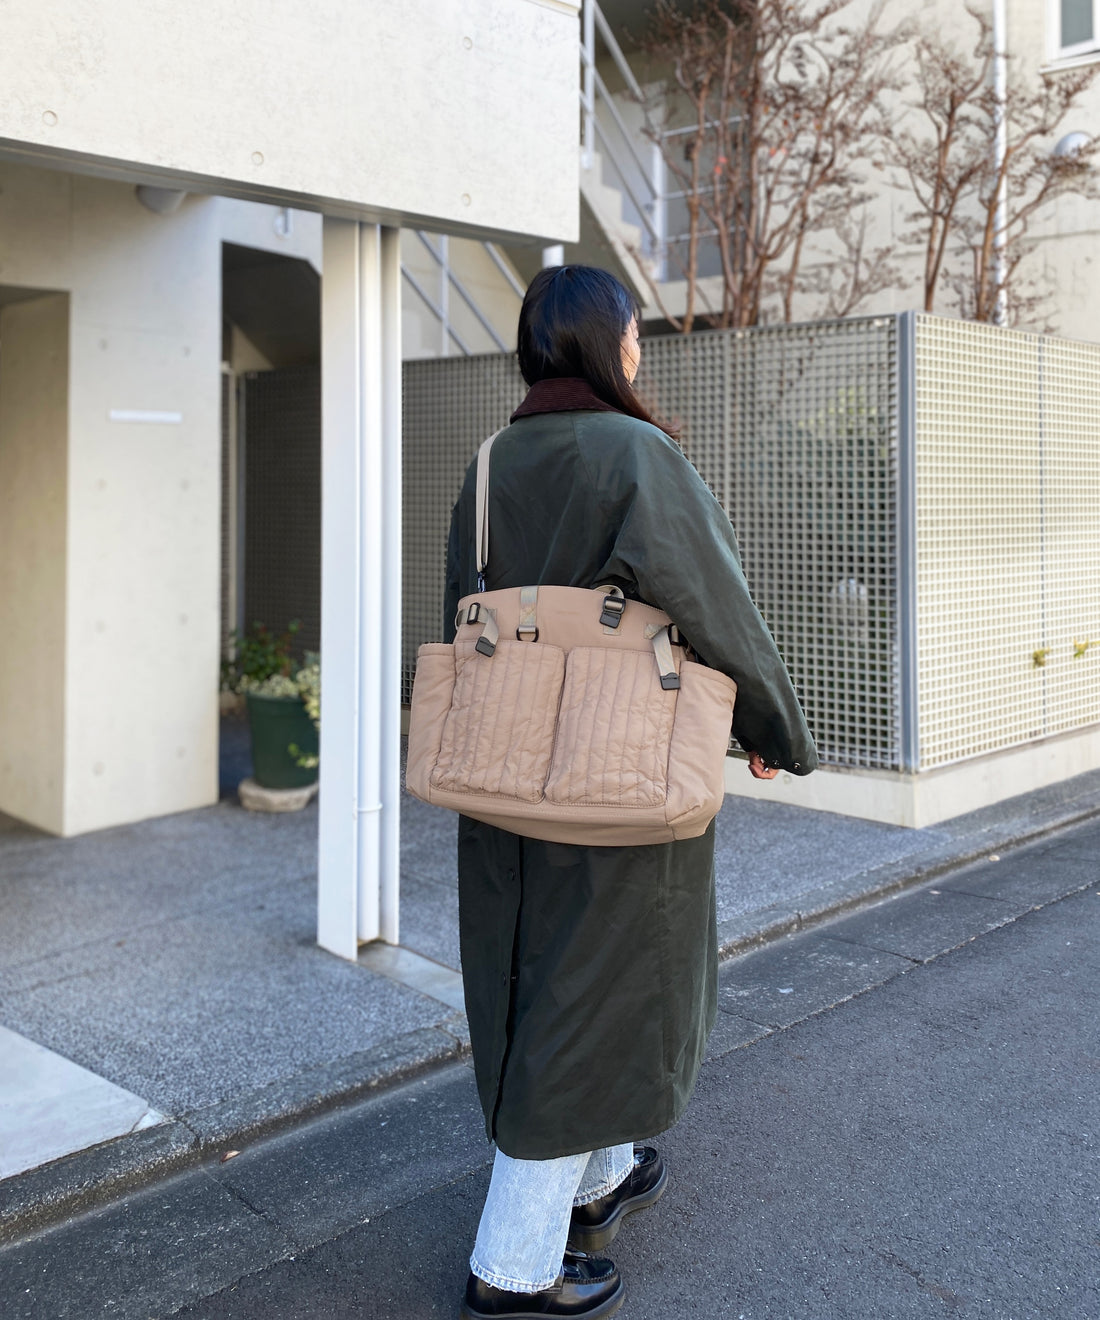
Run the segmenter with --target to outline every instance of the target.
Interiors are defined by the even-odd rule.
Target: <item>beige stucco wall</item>
[[[1100,203],[1066,195],[1035,215],[1027,231],[1034,250],[1021,264],[1020,294],[1046,294],[1042,304],[1023,317],[1024,328],[1046,327],[1068,337],[1095,339],[1099,331],[1088,309],[1100,296],[1100,272],[1094,260],[1100,216]],[[869,207],[871,245],[894,244],[904,283],[874,296],[861,311],[888,312],[923,306],[923,253],[903,241],[912,230],[913,198],[899,171],[889,168],[889,152],[882,152],[878,163],[886,167],[867,171],[867,189],[875,195]],[[1009,86],[1036,86],[1042,74],[1058,77],[1059,63],[1052,59],[1056,40],[1053,24],[1057,5],[1043,0],[1006,0],[1006,37]],[[964,54],[973,50],[978,24],[953,0],[928,0],[921,5],[918,23]],[[904,46],[895,57],[905,85],[891,109],[894,124],[922,129],[927,124],[911,106],[916,96],[916,69]],[[1100,118],[1100,80],[1096,81],[1045,144],[1051,150],[1062,135],[1076,129],[1093,133]],[[903,0],[888,0],[883,12],[884,25],[903,24],[914,16],[912,7]],[[957,316],[959,303],[946,278],[940,278],[935,310]],[[965,272],[969,258],[954,252],[945,267],[946,275]],[[875,0],[855,0],[844,12],[854,17],[869,13]],[[799,316],[814,315],[812,300],[804,300]],[[991,16],[992,0],[984,0],[980,8]]]
[[[329,213],[453,230],[570,239],[576,234],[577,0],[334,0],[324,5],[272,5],[266,0],[208,0],[200,12],[170,0],[6,0],[0,49],[0,152],[83,163],[97,172],[116,171],[128,179],[175,180],[212,192],[319,206]]]
[[[38,476],[20,514],[35,536],[24,536],[11,524],[10,582],[0,589],[0,611],[19,613],[28,594],[52,627],[41,635],[64,638],[63,661],[42,668],[43,704],[64,735],[44,740],[43,770],[18,800],[6,794],[0,808],[67,835],[216,801],[219,635],[221,244],[224,239],[320,261],[320,217],[304,214],[285,239],[277,233],[275,207],[189,196],[172,215],[153,215],[138,202],[132,185],[0,163],[0,284],[68,291],[67,434],[57,423],[58,400],[65,401],[66,374],[51,384],[28,383],[21,407],[53,436],[53,457],[38,460]],[[179,413],[179,421],[155,423],[111,420],[112,409]],[[4,318],[27,317],[36,303],[7,307]],[[1,673],[14,643],[0,629]],[[36,536],[56,548],[53,560],[37,553]]]
[[[53,294],[0,307],[0,811],[16,815],[43,829],[60,833],[63,823],[63,776],[67,470],[69,298],[64,294]]]
[[[1100,333],[1094,308],[1100,303],[1100,201],[1065,196],[1036,215],[1028,231],[1035,247],[1021,267],[1022,291],[1048,295],[1023,324],[1049,328],[1069,337],[1096,340]],[[872,295],[858,311],[879,314],[923,307],[923,254],[919,247],[902,241],[915,229],[910,219],[915,202],[899,171],[890,167],[888,151],[880,151],[866,166],[864,178],[869,193],[867,243],[873,248],[892,244],[901,284]],[[1052,58],[1055,35],[1052,24],[1057,5],[1033,0],[1007,0],[1007,35],[1010,82],[1035,84],[1042,72],[1056,77],[1061,67],[1080,67],[1080,59],[1061,66]],[[937,32],[946,42],[967,53],[973,48],[978,26],[956,0],[925,0],[918,15],[907,0],[886,0],[881,21],[886,29],[915,19],[924,29]],[[888,112],[896,131],[911,123],[916,131],[923,121],[913,107],[916,73],[911,45],[897,48],[892,59],[902,76],[903,89],[892,97]],[[1076,130],[1095,134],[1100,118],[1100,77],[1047,143],[1051,149],[1065,133]],[[950,275],[964,273],[968,257],[953,252],[938,287],[935,311],[957,316],[959,300],[950,285]],[[808,244],[804,270],[847,260],[839,246],[818,235]],[[794,319],[813,319],[823,313],[822,299],[805,294],[795,300]],[[857,26],[874,8],[878,0],[853,0],[841,13],[842,20]],[[683,311],[685,285],[675,280],[662,292],[665,306],[676,315]],[[715,306],[721,303],[720,283],[703,280],[702,290]],[[637,114],[628,98],[619,107],[625,119]],[[647,314],[657,316],[657,307],[651,302]],[[983,0],[982,9],[991,13],[990,0]]]

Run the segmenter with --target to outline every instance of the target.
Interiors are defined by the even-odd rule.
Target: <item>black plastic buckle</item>
[[[625,600],[616,596],[608,595],[604,597],[600,620],[601,625],[612,628],[618,628],[625,608]]]
[[[481,621],[481,606],[480,602],[475,602],[467,608],[466,617],[467,624],[475,624]]]
[[[679,674],[674,673],[662,674],[660,677],[660,684],[663,690],[677,690],[681,687]]]
[[[529,640],[533,642],[538,642],[539,638],[539,630],[537,626],[526,625],[517,627],[516,632],[517,641]],[[534,633],[532,637],[526,638],[522,635]]]
[[[487,637],[481,635],[475,643],[475,649],[478,653],[491,658],[495,652],[495,643],[491,642]]]

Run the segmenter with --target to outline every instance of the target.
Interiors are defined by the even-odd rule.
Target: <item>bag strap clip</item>
[[[673,626],[662,626],[650,624],[645,627],[645,633],[651,642],[658,669],[661,688],[665,690],[678,690],[681,686],[679,673],[677,672],[671,646],[670,634]]]
[[[604,627],[614,629],[618,628],[624,612],[626,603],[624,593],[620,587],[610,587],[607,594],[603,598],[600,622]]]

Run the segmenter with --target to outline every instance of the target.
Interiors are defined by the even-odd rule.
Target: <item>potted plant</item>
[[[317,780],[320,685],[319,654],[307,651],[301,664],[296,661],[291,648],[301,624],[295,619],[281,635],[259,622],[244,632],[234,631],[232,655],[222,662],[222,687],[245,697],[252,749],[253,779],[263,789],[299,789],[313,784]]]

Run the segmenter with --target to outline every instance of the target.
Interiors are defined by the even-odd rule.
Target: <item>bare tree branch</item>
[[[866,20],[849,27],[840,20],[849,0],[820,0],[816,5],[780,0],[700,0],[687,4],[660,0],[644,45],[659,68],[673,71],[644,102],[648,134],[657,143],[683,200],[687,229],[678,247],[686,240],[687,307],[678,327],[687,332],[695,322],[700,263],[706,249],[722,276],[721,312],[703,318],[719,326],[753,326],[771,309],[790,320],[796,295],[820,286],[820,276],[802,270],[810,237],[833,231],[863,201],[862,172],[872,144],[886,131],[881,110],[885,95],[899,87],[891,58],[900,33],[882,31],[880,2]],[[870,267],[851,274],[843,303],[867,285]],[[864,263],[872,258],[863,244],[842,243],[843,250]],[[888,267],[879,260],[872,283],[883,278]]]
[[[1022,287],[1019,263],[1032,246],[1027,233],[1038,212],[1064,193],[1096,196],[1092,144],[1068,156],[1053,156],[1050,141],[1066,115],[1096,76],[1095,67],[1042,77],[1033,84],[1011,77],[1003,105],[999,105],[992,83],[993,48],[990,21],[982,11],[966,7],[977,28],[973,49],[966,55],[944,42],[937,32],[925,29],[916,36],[918,129],[904,129],[893,137],[893,158],[902,166],[916,204],[909,238],[924,248],[924,308],[931,311],[951,253],[964,257],[963,267],[947,276],[965,316],[982,321],[996,321],[1002,297],[1011,295],[1010,310],[1013,320],[1035,311],[1039,300]],[[998,119],[1003,112],[1007,144],[1000,160],[994,150]],[[998,200],[1003,186],[1006,199],[1005,219],[1000,222]]]

